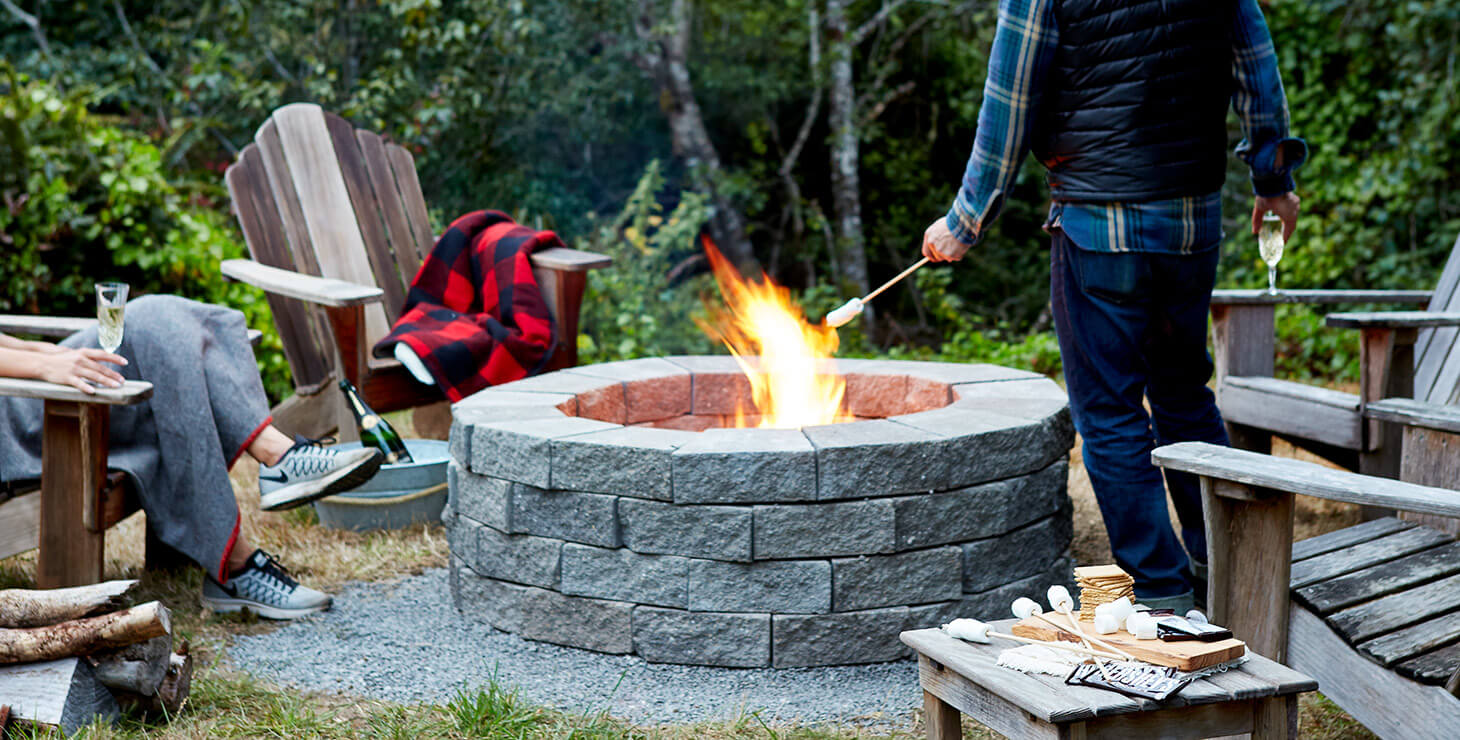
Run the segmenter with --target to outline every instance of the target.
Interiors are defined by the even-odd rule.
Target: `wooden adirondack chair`
[[[1212,302],[1218,404],[1236,447],[1267,452],[1274,434],[1351,470],[1389,477],[1399,476],[1402,427],[1367,416],[1370,405],[1384,398],[1412,398],[1437,405],[1460,402],[1460,346],[1455,342],[1460,317],[1460,283],[1460,244],[1458,240],[1434,291],[1366,291],[1288,290],[1272,296],[1261,290],[1215,291]],[[1339,304],[1370,303],[1427,304],[1427,310],[1368,314],[1337,314],[1327,317],[1328,326],[1360,329],[1361,367],[1360,394],[1351,394],[1274,378],[1274,310],[1278,303]]]
[[[0,395],[44,399],[42,478],[38,481],[11,481],[0,483],[0,557],[7,557],[39,547],[36,581],[39,588],[85,585],[102,580],[105,530],[138,509],[125,474],[109,474],[106,468],[110,406],[135,404],[152,396],[152,384],[129,380],[119,389],[100,389],[92,396],[70,387],[38,381],[0,378]],[[17,316],[0,316],[0,333],[63,337],[95,323],[94,319]]]
[[[1293,544],[1294,494],[1447,517],[1460,516],[1460,492],[1342,471],[1311,463],[1200,443],[1183,443],[1155,449],[1152,461],[1166,469],[1191,472],[1201,477],[1209,550],[1208,601],[1212,622],[1227,626],[1254,651],[1318,679],[1320,691],[1382,738],[1460,738],[1460,567],[1460,546],[1451,535],[1395,518],[1382,518]]]
[[[431,403],[439,416],[443,397],[438,388],[417,383],[396,360],[370,357],[370,350],[400,313],[408,286],[435,240],[410,152],[311,104],[285,105],[274,112],[226,173],[226,183],[253,260],[229,260],[222,265],[223,274],[267,291],[294,380],[296,395],[275,410],[276,423],[289,431],[318,436],[337,426],[344,438],[355,430],[339,392],[329,386],[340,377],[350,380],[377,412],[417,408],[418,430],[425,425],[418,407]],[[549,370],[576,365],[579,314],[587,271],[609,265],[609,257],[558,247],[533,254],[534,271],[556,320],[558,343]]]

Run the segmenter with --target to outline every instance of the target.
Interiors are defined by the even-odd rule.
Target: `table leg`
[[[104,549],[104,529],[97,512],[106,477],[109,407],[105,405],[47,400],[44,406],[37,584],[42,589],[90,584],[101,581]]]
[[[1256,700],[1252,736],[1252,740],[1290,740],[1298,737],[1298,703],[1296,695],[1286,695]]]
[[[929,740],[961,740],[961,716],[959,711],[933,694],[925,690],[924,697],[925,722],[927,730],[927,736]]]

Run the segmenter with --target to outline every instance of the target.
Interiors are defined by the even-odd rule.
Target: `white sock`
[[[435,385],[435,381],[418,355],[405,342],[397,342],[394,346],[394,355],[412,375],[416,380],[425,385]]]

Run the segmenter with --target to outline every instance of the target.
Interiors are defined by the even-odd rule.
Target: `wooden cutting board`
[[[1141,640],[1122,630],[1106,635],[1097,635],[1092,624],[1080,621],[1080,626],[1085,632],[1123,650],[1136,658],[1153,664],[1173,667],[1183,671],[1192,671],[1237,659],[1245,654],[1245,643],[1236,639],[1228,639],[1214,642]],[[1010,630],[1013,635],[1044,640],[1063,640],[1077,643],[1078,639],[1035,617],[1030,617],[1015,624]],[[1046,616],[1062,625],[1071,623],[1063,614],[1051,614]]]

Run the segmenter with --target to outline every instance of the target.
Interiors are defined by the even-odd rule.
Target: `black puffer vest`
[[[1034,153],[1047,168],[1052,195],[1060,201],[1141,201],[1206,194],[1219,190],[1224,180],[1227,143],[1226,114],[1233,88],[1231,25],[1234,8],[1233,0],[1055,0],[1059,42],[1032,141]]]

